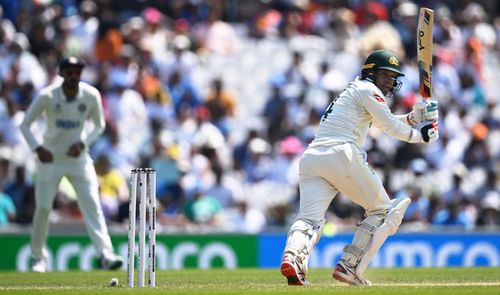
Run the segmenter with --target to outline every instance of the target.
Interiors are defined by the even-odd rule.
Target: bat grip
[[[426,103],[423,101],[418,101],[414,106],[414,112],[415,116],[414,117],[416,122],[419,123],[423,122],[424,118],[424,111],[426,107]]]

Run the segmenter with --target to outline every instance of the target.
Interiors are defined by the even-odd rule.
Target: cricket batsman
[[[32,272],[45,272],[51,269],[47,264],[46,254],[44,250],[48,234],[49,216],[58,187],[62,177],[66,176],[76,191],[79,205],[84,217],[86,227],[99,258],[99,266],[104,269],[115,269],[122,266],[122,258],[113,254],[113,247],[107,229],[99,198],[97,177],[92,160],[88,152],[89,145],[94,142],[103,131],[105,124],[100,93],[92,86],[79,80],[84,66],[82,61],[74,57],[69,57],[61,62],[59,66],[59,74],[63,77],[63,81],[57,81],[41,90],[29,107],[20,128],[29,146],[37,155],[37,170],[35,184],[35,201],[36,205],[33,221],[33,227],[31,239],[32,263]],[[44,114],[46,120],[46,128],[41,142],[36,138],[30,129],[31,124]],[[85,136],[83,131],[86,120],[92,121],[94,128]]]
[[[352,285],[371,285],[362,275],[369,263],[388,236],[394,234],[401,223],[404,213],[410,202],[409,198],[391,200],[383,187],[382,182],[366,162],[366,152],[361,149],[370,127],[374,125],[396,139],[412,143],[432,143],[438,139],[438,116],[437,101],[429,99],[424,109],[415,109],[407,115],[393,115],[386,101],[398,91],[402,84],[397,78],[403,76],[398,58],[391,51],[379,50],[371,53],[366,59],[361,71],[361,76],[349,83],[346,87],[329,105],[322,117],[314,139],[302,155],[299,166],[300,182],[300,207],[297,218],[290,227],[280,269],[282,275],[286,277],[289,285],[304,285],[308,283],[306,279],[308,260],[314,246],[320,238],[325,220],[325,213],[329,205],[339,191],[351,200],[365,209],[365,219],[360,222],[356,229],[352,243],[344,248],[342,256],[333,273],[333,279]],[[416,117],[423,118],[423,122],[416,122]]]

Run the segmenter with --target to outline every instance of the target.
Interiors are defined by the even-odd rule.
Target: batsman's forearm
[[[394,122],[398,124],[396,124],[386,129],[384,129],[385,132],[391,136],[399,140],[404,141],[411,143],[418,143],[422,142],[422,137],[419,131],[413,128],[412,128],[407,124],[403,124],[397,121]]]
[[[408,116],[411,114],[406,114],[402,115],[395,115],[397,119],[403,123],[408,124],[406,125],[412,126],[408,120]]]

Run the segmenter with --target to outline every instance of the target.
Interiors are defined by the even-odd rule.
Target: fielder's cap
[[[13,45],[17,45],[24,51],[29,50],[30,46],[30,43],[27,37],[24,33],[16,33],[13,38],[12,43]]]
[[[80,11],[84,13],[93,14],[95,14],[97,11],[97,6],[95,2],[90,0],[85,0],[81,2],[80,7]]]
[[[185,50],[189,48],[191,44],[190,40],[185,36],[183,35],[178,35],[174,38],[173,43],[174,48],[181,50]]]
[[[296,137],[294,136],[286,136],[279,144],[279,151],[283,154],[296,155],[302,152],[303,148],[302,142]]]
[[[75,57],[71,56],[71,57],[66,58],[60,62],[59,69],[62,70],[66,68],[71,67],[81,68],[85,67],[85,66],[84,62],[79,59]]]
[[[250,151],[254,154],[267,154],[271,152],[271,146],[268,142],[263,139],[259,138],[253,138],[249,143],[249,147]]]
[[[161,12],[157,9],[153,7],[149,7],[145,9],[144,13],[144,17],[147,23],[158,24],[160,21],[162,16]]]
[[[412,160],[409,165],[411,170],[415,173],[423,174],[424,173],[428,170],[428,164],[424,159],[420,158],[415,158],[417,159]]]
[[[486,193],[485,197],[481,202],[481,207],[484,209],[493,209],[497,211],[500,211],[500,195],[498,192],[494,191],[489,191],[491,192]]]

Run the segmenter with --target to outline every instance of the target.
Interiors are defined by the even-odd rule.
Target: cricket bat
[[[419,16],[417,34],[417,53],[419,73],[419,90],[421,97],[425,100],[432,97],[432,69],[433,37],[434,15],[434,11],[428,8],[421,8]]]
[[[432,98],[432,69],[433,37],[434,15],[434,11],[428,8],[422,7],[420,11],[418,22],[417,35],[417,55],[419,75],[419,92],[422,100],[415,104],[415,118],[417,122],[423,122],[423,115],[427,99]]]

